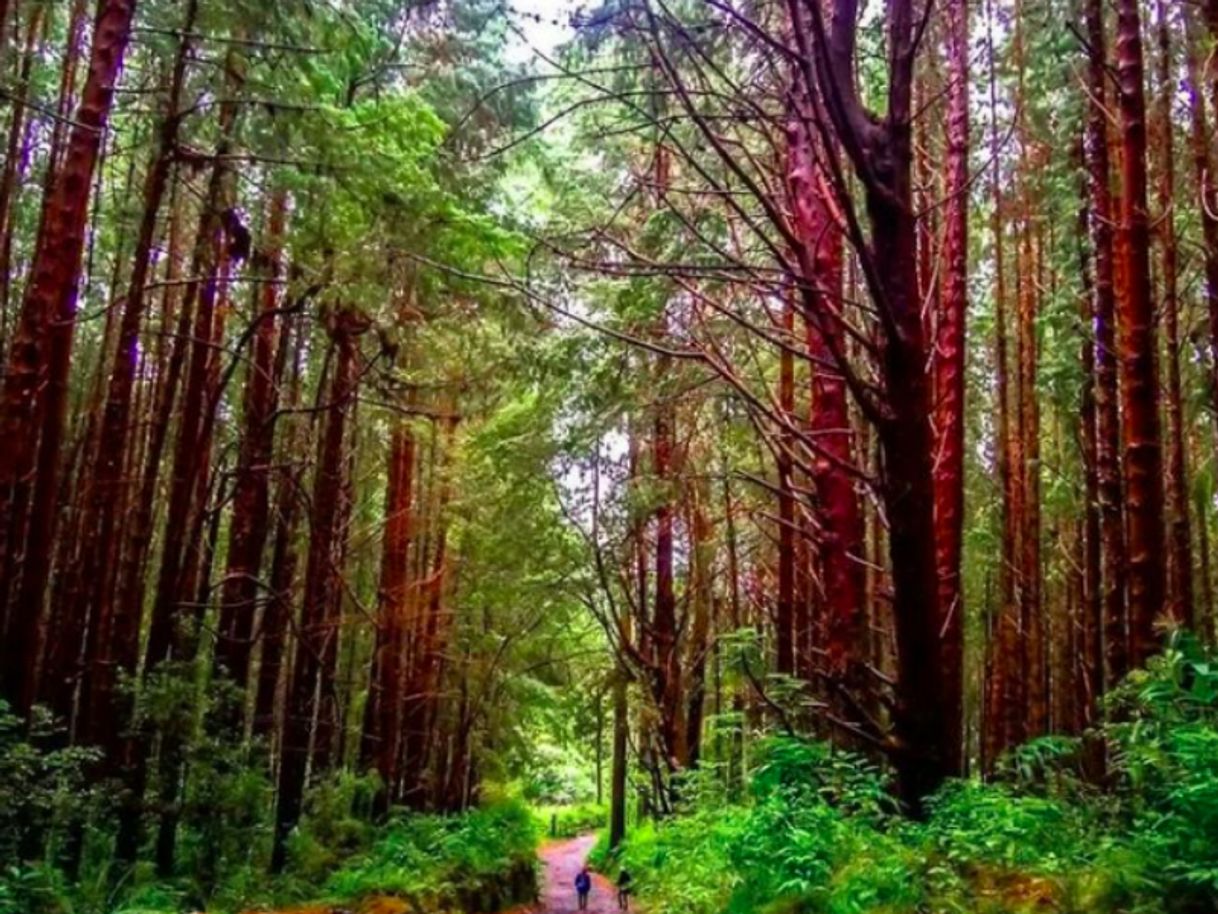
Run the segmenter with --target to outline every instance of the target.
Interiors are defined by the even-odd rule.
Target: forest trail
[[[542,865],[539,881],[539,901],[535,904],[516,907],[505,914],[578,914],[577,900],[574,888],[575,876],[586,861],[596,842],[595,833],[574,838],[551,841],[541,847],[538,854]],[[402,899],[390,897],[372,897],[359,904],[348,906],[311,906],[279,911],[274,914],[407,914],[415,909]],[[616,887],[600,874],[592,873],[593,886],[586,914],[617,914]],[[631,911],[637,911],[632,904]]]
[[[575,838],[550,842],[542,846],[539,853],[543,868],[540,878],[541,886],[540,906],[524,909],[530,914],[577,914],[577,901],[574,885],[575,878],[596,843],[596,834],[590,834]],[[592,873],[593,885],[586,914],[614,914],[618,911],[615,886],[600,874]]]

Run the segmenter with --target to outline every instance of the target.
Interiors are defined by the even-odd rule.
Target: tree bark
[[[182,37],[171,70],[164,117],[159,125],[157,146],[145,180],[142,213],[133,255],[133,264],[119,324],[117,347],[109,379],[93,463],[95,477],[91,482],[91,497],[81,526],[84,532],[82,575],[90,624],[85,653],[89,663],[82,695],[82,713],[89,726],[89,741],[108,745],[112,764],[120,764],[114,754],[119,747],[113,736],[128,724],[129,703],[114,691],[119,676],[134,674],[137,648],[129,643],[133,629],[118,630],[115,623],[115,579],[120,566],[119,518],[124,516],[129,503],[128,451],[135,444],[131,426],[132,400],[138,365],[138,346],[161,206],[169,186],[181,117],[181,97],[191,46],[190,38]],[[181,27],[186,37],[192,32],[198,6],[197,0],[189,0]]]
[[[1121,437],[1115,335],[1116,317],[1114,223],[1107,135],[1107,88],[1108,80],[1102,0],[1087,0],[1084,8],[1088,50],[1088,105],[1085,140],[1090,202],[1090,230],[1095,266],[1092,312],[1095,352],[1096,456],[1101,526],[1105,659],[1104,680],[1106,690],[1118,682],[1129,669],[1126,602],[1127,554],[1123,516],[1122,482],[1120,469]]]
[[[277,700],[282,674],[285,643],[292,611],[297,562],[295,540],[299,503],[299,484],[289,465],[278,470],[275,496],[276,512],[275,531],[269,570],[268,593],[261,620],[258,641],[260,649],[256,680],[248,684],[255,692],[251,734],[273,742],[278,730],[276,718]],[[285,322],[279,337],[275,372],[277,385],[281,385],[291,360],[286,409],[291,410],[299,406],[305,335],[298,321],[289,320]],[[281,443],[281,451],[290,463],[298,438],[295,423],[289,425]],[[273,758],[277,747],[271,745]]]
[[[934,353],[935,500],[934,509],[939,589],[940,630],[944,645],[945,676],[963,678],[963,613],[960,569],[962,550],[964,495],[965,337],[968,288],[969,120],[969,16],[967,0],[949,0],[945,4],[948,60],[946,150],[946,202],[944,210],[943,277]]]
[[[692,617],[687,648],[687,665],[689,672],[689,685],[686,705],[684,746],[686,755],[682,761],[684,768],[696,768],[700,760],[705,705],[707,656],[709,652],[714,601],[713,570],[715,548],[713,527],[705,509],[707,495],[701,482],[694,482],[688,491],[690,544],[688,587],[692,590],[689,602]]]
[[[1095,291],[1087,240],[1091,220],[1086,181],[1082,184],[1077,237],[1080,270],[1084,294],[1080,306],[1079,322],[1081,342],[1080,361],[1083,370],[1078,437],[1084,477],[1084,490],[1081,573],[1082,579],[1079,636],[1080,653],[1077,702],[1080,714],[1080,725],[1084,730],[1095,722],[1098,712],[1098,703],[1104,691],[1104,659],[1101,524],[1099,489],[1096,392],[1096,352],[1093,335],[1093,320]],[[1080,158],[1084,150],[1080,142]]]
[[[29,95],[34,64],[38,54],[38,36],[43,27],[46,7],[39,5],[31,9],[20,62],[16,70],[16,93],[13,99],[3,169],[0,173],[0,358],[4,357],[7,350],[9,327],[9,309],[12,275],[13,212],[21,179],[28,164],[32,136],[31,125],[27,120]]]
[[[392,433],[388,464],[384,536],[379,592],[379,616],[367,717],[367,760],[374,762],[381,779],[375,810],[380,816],[388,811],[392,787],[397,781],[397,764],[402,725],[402,658],[409,605],[409,553],[412,534],[412,509],[415,450],[412,432],[404,421],[399,421]]]
[[[855,87],[858,0],[834,0],[821,60],[813,61],[809,51],[803,65],[814,68],[833,128],[863,187],[870,233],[863,255],[869,290],[880,316],[879,370],[884,390],[884,410],[875,418],[883,454],[882,491],[889,522],[889,553],[893,575],[893,600],[898,656],[894,759],[900,793],[915,814],[923,811],[922,801],[947,778],[963,772],[962,682],[946,661],[960,650],[955,631],[940,632],[939,594],[934,518],[933,439],[929,420],[932,402],[927,366],[929,362],[918,291],[917,222],[912,195],[912,87],[918,32],[912,0],[894,0],[887,5],[888,65],[887,109],[881,118],[864,109]],[[802,23],[803,11],[792,5],[792,21]],[[838,193],[839,206],[851,205],[847,193]]]
[[[615,672],[612,686],[613,702],[613,728],[609,845],[612,851],[620,847],[626,833],[626,813],[628,761],[627,753],[629,738],[629,712],[627,700],[627,678],[625,670],[621,667]]]
[[[9,624],[3,691],[19,714],[28,713],[35,689],[35,644],[55,533],[57,481],[66,405],[68,376],[75,325],[76,300],[94,172],[131,28],[136,0],[100,0],[94,26],[89,71],[63,160],[50,182],[19,322],[11,344],[0,403],[0,438],[9,443],[0,452],[0,548],[24,548],[20,599]],[[20,510],[18,491],[36,473],[29,510]],[[22,544],[15,543],[9,531],[25,529],[27,516],[30,526]],[[0,567],[8,566],[8,556],[0,556]]]
[[[1122,151],[1122,191],[1118,225],[1125,288],[1117,301],[1117,318],[1126,516],[1130,663],[1142,666],[1158,646],[1155,624],[1164,607],[1165,583],[1163,469],[1155,343],[1155,314],[1150,265],[1150,228],[1147,207],[1147,147],[1141,22],[1138,0],[1117,0],[1116,54],[1117,98]]]
[[[818,543],[823,609],[823,672],[834,685],[843,686],[861,645],[864,576],[862,520],[851,469],[856,463],[846,381],[835,367],[835,353],[842,353],[845,341],[841,320],[843,240],[830,211],[830,192],[816,167],[813,140],[801,118],[795,118],[788,131],[787,189],[791,200],[795,232],[803,247],[800,259],[809,272],[799,280],[806,290],[805,336],[810,366],[810,413],[808,431],[812,448],[812,478],[821,529]]]
[[[781,675],[793,675],[795,671],[795,649],[796,633],[794,627],[795,605],[795,497],[793,489],[793,461],[791,451],[795,439],[787,427],[780,431],[776,442],[775,457],[777,470],[778,504],[777,591],[775,609],[775,671]],[[787,295],[783,308],[781,336],[784,344],[779,353],[778,403],[783,422],[790,426],[795,422],[794,385],[794,307],[791,297]]]
[[[1162,0],[1156,3],[1158,22],[1158,91],[1156,116],[1158,140],[1158,234],[1162,291],[1163,345],[1166,360],[1165,385],[1168,452],[1166,481],[1168,566],[1167,614],[1176,621],[1195,629],[1192,558],[1184,418],[1182,402],[1178,232],[1176,222],[1176,182],[1172,108],[1177,87],[1173,72],[1168,8]]]
[[[366,325],[354,312],[344,310],[335,316],[331,330],[335,355],[324,430],[320,442],[313,491],[310,531],[301,616],[289,689],[281,754],[271,872],[281,872],[286,862],[287,838],[300,820],[310,748],[317,692],[326,686],[320,681],[328,646],[336,637],[336,621],[331,614],[338,582],[334,559],[339,533],[336,523],[345,474],[344,446],[348,409],[358,387],[357,342]]]
[[[259,598],[259,577],[269,529],[269,489],[274,446],[276,397],[275,368],[276,311],[279,301],[277,283],[282,273],[282,250],[287,204],[286,191],[274,191],[269,206],[264,248],[255,264],[266,283],[260,288],[260,311],[253,319],[258,323],[253,335],[243,398],[243,426],[235,478],[226,572],[222,589],[215,663],[236,685],[244,688],[249,672],[254,617]],[[228,718],[235,724],[240,718],[237,713]]]
[[[654,473],[661,500],[655,512],[656,533],[655,556],[655,599],[652,629],[655,648],[654,691],[659,717],[659,734],[667,768],[671,772],[678,770],[685,755],[681,710],[682,675],[678,637],[674,572],[673,454],[675,433],[675,407],[666,398],[667,394],[661,394],[661,400],[655,407],[652,456]],[[659,374],[664,375],[665,371],[662,366]]]

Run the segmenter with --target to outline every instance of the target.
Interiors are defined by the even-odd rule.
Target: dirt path
[[[542,846],[538,853],[541,863],[539,904],[515,908],[504,914],[579,914],[574,886],[574,880],[596,842],[596,835],[586,835],[572,839],[553,841]],[[280,911],[275,914],[406,914],[414,910],[406,901],[390,897],[372,897],[350,907],[312,906]],[[593,885],[586,914],[618,914],[616,887],[599,874],[592,873]],[[630,912],[638,913],[632,903]]]
[[[573,880],[586,860],[596,841],[596,835],[586,835],[577,838],[552,842],[543,845],[539,853],[542,864],[541,881],[541,906],[531,910],[537,914],[578,914],[577,901]],[[618,914],[616,888],[606,879],[598,874],[592,873],[593,885],[586,914]]]

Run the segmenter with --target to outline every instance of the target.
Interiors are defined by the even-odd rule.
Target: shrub
[[[713,775],[690,778],[682,786],[683,803],[678,817],[634,829],[614,860],[600,847],[594,857],[604,869],[625,864],[651,914],[948,914],[1021,914],[1035,910],[1077,914],[1190,914],[1218,910],[1218,665],[1193,643],[1181,640],[1145,670],[1135,673],[1109,698],[1105,723],[1085,740],[1051,737],[1033,741],[1010,753],[993,782],[952,781],[928,802],[929,818],[921,823],[902,818],[892,804],[883,774],[863,759],[819,743],[782,737],[763,743],[745,800],[734,802]],[[1106,748],[1107,776],[1102,786],[1087,781],[1088,753],[1100,743]]]
[[[534,808],[534,820],[540,835],[550,837],[573,837],[602,829],[608,824],[608,807],[593,803],[542,806]]]
[[[473,911],[494,910],[524,899],[534,889],[536,833],[533,817],[520,800],[506,799],[459,817],[407,815],[391,823],[370,850],[353,858],[340,867],[327,881],[325,895],[340,900],[355,900],[375,893],[400,896],[422,910],[460,909]]]

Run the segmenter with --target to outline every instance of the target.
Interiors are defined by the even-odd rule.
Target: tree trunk
[[[13,613],[8,634],[3,691],[19,714],[28,713],[35,689],[35,645],[55,530],[57,482],[76,309],[76,294],[81,268],[91,187],[103,135],[130,33],[135,0],[101,0],[95,21],[88,76],[63,160],[50,182],[19,323],[10,346],[0,406],[0,436],[9,443],[0,452],[0,549],[10,531],[25,529],[28,515],[30,528],[23,542],[22,596]],[[19,490],[36,470],[34,490],[28,510],[19,510]],[[0,567],[7,567],[8,558],[0,555]],[[18,545],[9,536],[8,549]]]
[[[945,661],[959,653],[958,632],[941,632],[934,516],[933,444],[928,351],[922,320],[917,259],[917,223],[912,194],[912,86],[918,34],[912,0],[893,0],[885,8],[889,42],[887,108],[881,118],[864,109],[856,85],[858,13],[856,0],[834,0],[823,63],[816,69],[833,127],[862,184],[871,236],[863,251],[869,290],[880,316],[879,369],[885,397],[882,411],[872,409],[883,453],[882,493],[889,523],[889,553],[893,576],[893,601],[898,653],[897,700],[894,712],[894,761],[900,793],[915,814],[923,811],[922,801],[947,778],[963,772],[962,682]],[[847,189],[839,187],[838,205],[851,206]],[[792,20],[802,22],[804,13],[792,3]],[[840,356],[837,362],[844,372],[850,368]]]
[[[1192,559],[1185,435],[1180,360],[1180,306],[1178,282],[1179,261],[1176,219],[1175,162],[1172,107],[1178,83],[1174,78],[1167,6],[1162,0],[1158,0],[1158,93],[1156,114],[1158,142],[1159,178],[1158,183],[1160,270],[1163,295],[1162,310],[1166,364],[1166,408],[1168,451],[1166,482],[1168,533],[1168,616],[1178,622],[1195,628]]]
[[[775,443],[775,458],[777,467],[778,507],[777,597],[775,607],[775,673],[789,676],[795,673],[795,639],[794,619],[795,611],[795,497],[793,489],[793,462],[791,450],[795,440],[789,429],[795,420],[794,387],[794,306],[789,294],[783,304],[781,337],[783,342],[779,355],[780,373],[778,391],[778,403],[784,425],[780,430]]]
[[[181,95],[192,44],[188,36],[180,40],[171,72],[164,117],[160,125],[157,146],[145,180],[142,212],[133,255],[133,264],[119,324],[118,343],[109,380],[93,464],[95,476],[82,525],[84,532],[82,575],[90,627],[86,647],[87,677],[82,694],[82,713],[89,726],[89,741],[108,745],[112,765],[120,764],[114,753],[120,748],[112,736],[128,725],[129,701],[114,692],[119,676],[134,674],[137,652],[129,642],[133,630],[118,631],[115,618],[115,579],[120,566],[119,518],[124,517],[129,503],[128,454],[135,441],[131,426],[132,400],[138,365],[138,348],[149,276],[152,269],[159,214],[169,184],[181,118]],[[197,0],[189,0],[182,26],[184,37],[192,32],[198,5]]]
[[[690,485],[688,493],[689,502],[690,562],[687,587],[691,589],[689,603],[692,620],[687,648],[687,664],[689,671],[689,687],[686,705],[684,746],[686,754],[682,761],[683,767],[696,768],[700,759],[705,703],[707,658],[714,603],[713,571],[715,547],[713,538],[714,530],[705,510],[707,495],[704,484],[696,482]]]
[[[1150,266],[1150,229],[1147,208],[1146,128],[1141,27],[1138,0],[1117,0],[1116,65],[1118,88],[1117,104],[1122,144],[1122,190],[1118,227],[1122,242],[1124,294],[1118,296],[1117,313],[1126,516],[1130,661],[1135,666],[1143,665],[1159,644],[1154,625],[1164,608],[1164,578],[1163,471],[1155,345],[1155,314]]]
[[[1083,533],[1081,570],[1082,578],[1079,675],[1077,701],[1080,712],[1080,724],[1085,729],[1095,722],[1104,688],[1103,676],[1104,662],[1101,526],[1099,491],[1096,391],[1096,351],[1092,332],[1095,295],[1094,283],[1086,241],[1091,221],[1087,188],[1084,181],[1081,191],[1078,232],[1079,262],[1084,294],[1080,306],[1081,363],[1083,370],[1083,385],[1080,393],[1079,442],[1084,478]]]
[[[1101,526],[1105,666],[1104,675],[1105,689],[1115,685],[1128,670],[1128,633],[1126,611],[1127,568],[1120,458],[1121,450],[1115,334],[1116,319],[1114,223],[1107,135],[1107,90],[1108,78],[1102,0],[1086,0],[1085,19],[1089,49],[1088,78],[1089,98],[1085,139],[1091,210],[1090,230],[1095,266],[1092,313],[1094,325],[1097,478]]]
[[[379,620],[377,625],[372,684],[369,691],[367,717],[367,761],[374,761],[381,779],[375,810],[380,816],[388,811],[391,788],[397,782],[397,764],[402,725],[402,658],[411,584],[408,565],[412,526],[413,481],[415,452],[413,435],[404,421],[399,421],[392,433],[388,464],[384,537],[379,592]]]
[[[357,340],[365,325],[353,312],[343,311],[335,317],[331,332],[335,355],[325,426],[320,443],[314,482],[308,553],[301,616],[289,689],[283,738],[271,866],[272,872],[281,872],[286,862],[286,841],[300,819],[302,807],[317,694],[325,685],[319,682],[329,642],[336,637],[336,620],[330,615],[338,582],[333,558],[339,534],[336,524],[345,473],[344,443],[348,408],[357,390]]]
[[[627,678],[625,670],[620,667],[614,674],[612,689],[613,699],[613,730],[609,845],[610,851],[619,848],[626,835],[626,816],[629,726],[629,711],[627,701]]]
[[[963,614],[960,572],[962,549],[964,497],[965,335],[968,287],[969,121],[969,17],[967,0],[946,0],[948,66],[946,143],[947,147],[946,203],[944,213],[943,278],[934,350],[935,504],[935,527],[939,591],[940,630],[943,641],[944,676],[963,678]]]
[[[31,9],[20,63],[16,70],[16,93],[13,99],[3,169],[0,173],[0,359],[6,355],[9,327],[9,308],[12,279],[11,259],[13,235],[13,212],[16,203],[17,191],[28,162],[32,137],[31,124],[27,122],[28,102],[34,63],[38,54],[38,36],[43,27],[46,7],[39,5]]]
[[[1011,417],[1012,397],[1008,340],[1005,225],[1007,212],[1001,169],[1001,140],[997,123],[998,107],[995,69],[997,65],[993,41],[995,25],[991,3],[987,2],[987,41],[990,61],[989,94],[992,215],[991,220],[995,266],[995,356],[996,444],[999,483],[1002,495],[1001,548],[998,564],[999,593],[997,615],[991,626],[988,691],[983,744],[983,769],[991,772],[1000,756],[1019,739],[1023,715],[1023,672],[1019,665],[1020,629],[1015,587],[1023,477],[1015,472],[1017,450]]]
[[[285,467],[279,471],[276,489],[276,525],[268,582],[269,591],[260,626],[260,651],[251,731],[254,736],[272,740],[278,730],[276,723],[277,697],[282,676],[285,641],[292,613],[297,564],[295,540],[300,500],[298,493],[300,486],[291,469]],[[298,321],[287,321],[281,333],[276,360],[276,383],[282,382],[290,351],[292,361],[286,409],[294,409],[299,405],[303,354],[305,347],[305,333]],[[294,454],[298,437],[294,423],[290,424],[282,442],[282,452],[289,460]]]
[[[653,434],[653,468],[661,501],[655,512],[656,528],[655,563],[656,567],[655,602],[652,628],[655,647],[655,696],[659,718],[659,734],[668,772],[677,770],[685,756],[683,727],[681,721],[681,671],[674,579],[674,526],[672,465],[675,431],[675,408],[666,398],[667,394],[661,394],[661,401],[656,404]],[[666,371],[663,365],[660,372],[662,378]]]
[[[254,319],[258,323],[252,337],[252,349],[244,388],[242,433],[236,470],[226,569],[222,593],[216,647],[216,664],[238,687],[244,687],[249,673],[254,617],[259,597],[259,579],[269,526],[269,488],[274,446],[276,394],[275,367],[276,310],[279,300],[277,283],[282,273],[282,250],[287,204],[287,192],[278,189],[271,198],[264,248],[255,264],[266,283],[260,290],[261,309]],[[240,721],[239,706],[228,718],[233,725]]]

